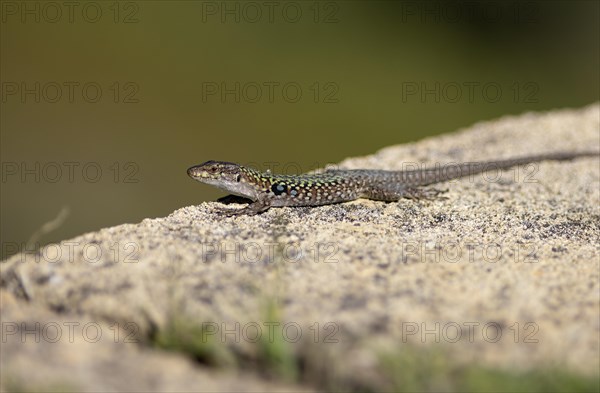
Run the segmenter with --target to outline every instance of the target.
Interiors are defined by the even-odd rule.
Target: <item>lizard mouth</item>
[[[187,172],[188,176],[192,177],[193,179],[196,175],[196,167],[194,166],[187,168]]]
[[[187,169],[187,171],[188,176],[192,178],[197,180],[206,179],[210,178],[211,176],[208,171],[204,170],[199,166],[193,166]]]

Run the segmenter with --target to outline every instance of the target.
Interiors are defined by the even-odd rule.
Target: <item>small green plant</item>
[[[282,333],[281,313],[280,308],[275,300],[271,299],[266,301],[264,321],[276,323],[273,335],[267,334],[261,335],[258,345],[258,364],[262,371],[268,375],[288,381],[297,381],[299,375],[299,371],[296,358],[291,347],[290,343],[286,342]]]
[[[71,381],[50,381],[42,383],[38,381],[34,382],[23,378],[18,378],[12,374],[7,376],[3,375],[2,378],[3,391],[10,393],[52,392],[79,392],[83,390]]]
[[[402,349],[395,352],[380,353],[379,357],[383,379],[387,382],[386,386],[373,386],[373,390],[383,389],[399,392],[411,392],[415,391],[424,392],[447,391],[474,392],[591,392],[598,391],[599,386],[598,378],[577,375],[564,370],[544,367],[523,372],[503,369],[494,369],[474,364],[468,365],[453,362],[450,354],[441,350],[421,349],[406,346]]]
[[[214,335],[209,329],[208,325],[200,324],[181,317],[175,317],[169,322],[165,328],[158,331],[153,341],[156,346],[163,349],[181,352],[189,355],[199,362],[207,365],[220,367],[235,366],[236,363],[235,358],[226,347],[217,340],[218,335]]]

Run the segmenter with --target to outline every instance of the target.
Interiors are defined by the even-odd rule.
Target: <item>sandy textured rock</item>
[[[101,392],[120,391],[161,392],[168,391],[187,392],[210,391],[294,391],[303,390],[296,386],[292,388],[284,384],[261,381],[255,376],[234,371],[219,371],[198,365],[183,355],[140,346],[135,334],[125,329],[125,325],[100,321],[95,318],[54,313],[41,307],[16,301],[13,295],[2,291],[2,349],[0,358],[2,366],[2,391],[73,392]]]
[[[108,228],[44,248],[40,255],[17,255],[1,264],[2,289],[16,298],[15,303],[30,303],[21,314],[8,311],[3,296],[3,321],[44,320],[65,315],[108,325],[134,323],[141,338],[166,328],[174,318],[182,318],[219,331],[213,337],[243,360],[257,358],[256,334],[268,335],[270,321],[286,325],[286,332],[278,330],[297,358],[304,359],[307,376],[325,366],[340,380],[376,380],[379,375],[382,352],[400,350],[408,343],[449,352],[453,360],[515,370],[555,365],[584,374],[595,374],[599,366],[599,281],[600,171],[598,158],[585,158],[567,162],[544,162],[527,167],[445,183],[445,200],[384,203],[364,200],[315,208],[279,208],[258,216],[224,218],[214,213],[215,202],[181,208],[167,217]],[[343,168],[403,169],[408,163],[429,165],[502,158],[563,150],[588,150],[600,147],[600,106],[596,104],[583,109],[517,116],[482,123],[453,134],[384,149],[370,156],[342,161]],[[90,369],[70,373],[68,363],[52,365],[68,384],[78,385],[90,378],[98,381],[117,370],[144,378],[176,369],[182,379],[161,377],[158,389],[181,390],[208,374],[176,356],[143,347],[125,350],[108,344],[100,351],[105,360],[88,359]],[[21,365],[38,365],[36,345],[12,343],[3,347],[3,364],[14,356]],[[236,390],[246,377],[233,376],[233,382],[216,376],[206,390]],[[118,358],[130,366],[95,367],[96,360],[110,362]],[[126,356],[152,363],[146,370],[133,367]],[[150,387],[124,380],[125,386],[145,390]],[[75,347],[66,346],[60,356],[66,358]],[[14,379],[24,378],[13,366]]]

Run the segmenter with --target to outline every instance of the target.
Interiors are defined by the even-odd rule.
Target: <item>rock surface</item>
[[[169,216],[108,228],[43,248],[39,254],[19,254],[1,263],[3,343],[2,354],[2,390],[31,389],[49,384],[62,390],[215,391],[310,389],[324,379],[339,381],[340,386],[390,387],[381,381],[384,355],[412,348],[434,349],[448,354],[453,362],[519,370],[549,366],[594,376],[599,366],[600,171],[598,158],[583,158],[568,162],[547,161],[521,168],[444,183],[444,199],[387,203],[364,200],[315,208],[278,208],[257,216],[224,218],[214,213],[216,202],[181,208]],[[383,149],[374,155],[345,160],[340,167],[398,170],[413,165],[488,160],[563,150],[588,150],[600,147],[600,106],[596,104],[579,110],[563,110],[542,114],[531,113],[478,124],[456,133]],[[172,327],[181,325],[201,332],[204,355],[187,348],[165,351],[174,336],[186,334]],[[301,378],[274,379],[269,372],[288,359],[299,364]],[[36,321],[41,343],[35,342]],[[66,336],[73,325],[73,342]],[[101,331],[102,338],[95,342],[95,331]],[[54,331],[63,331],[56,344]],[[286,376],[293,367],[278,372]]]

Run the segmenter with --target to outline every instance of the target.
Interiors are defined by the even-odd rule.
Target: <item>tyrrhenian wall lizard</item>
[[[429,185],[493,170],[503,169],[546,160],[568,160],[580,157],[599,156],[600,152],[586,151],[583,152],[560,152],[493,161],[464,163],[428,169],[397,171],[357,169],[353,170],[330,170],[316,174],[288,175],[276,175],[259,171],[233,163],[216,161],[208,161],[202,164],[190,167],[187,171],[188,175],[196,180],[225,190],[234,195],[249,199],[251,203],[243,209],[222,209],[225,215],[254,215],[265,211],[272,207],[293,206],[317,206],[350,201],[362,198],[384,201],[396,201],[402,198],[428,198],[440,193],[434,189],[425,189],[421,187]]]

